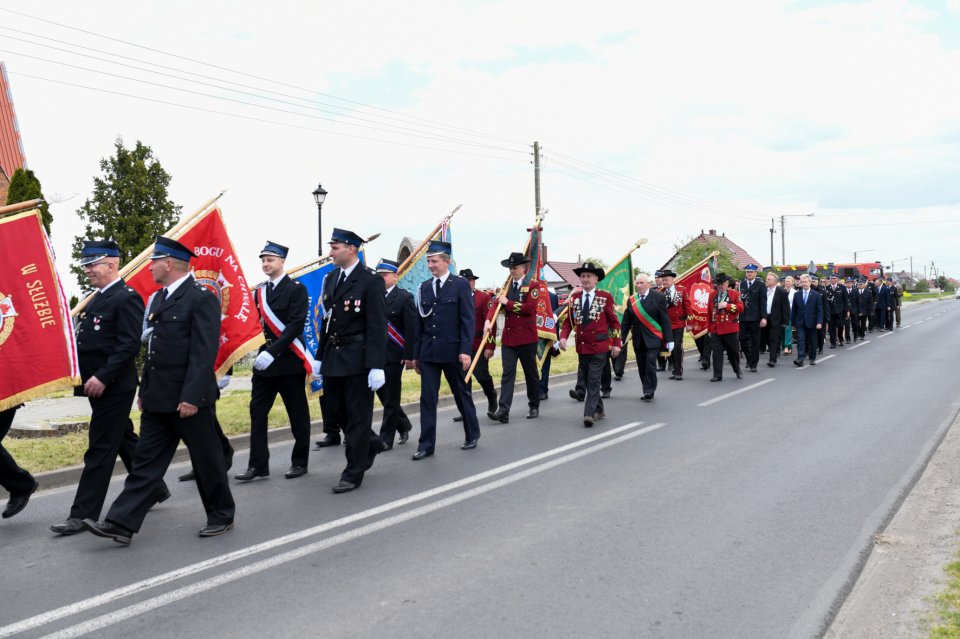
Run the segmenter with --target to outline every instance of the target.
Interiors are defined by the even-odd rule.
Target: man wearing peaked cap
[[[747,366],[751,372],[756,372],[759,360],[761,339],[761,328],[760,324],[765,304],[765,286],[757,277],[758,266],[754,264],[749,264],[744,267],[745,276],[743,281],[739,283],[739,294],[740,300],[743,305],[739,318],[739,335],[741,351],[745,354]]]
[[[254,298],[265,340],[254,362],[249,410],[251,423],[249,464],[246,471],[234,477],[242,482],[269,475],[268,416],[279,393],[286,410],[294,440],[290,469],[284,474],[287,479],[298,478],[307,473],[309,453],[310,420],[309,407],[304,388],[308,373],[313,374],[313,361],[306,350],[302,337],[309,304],[306,288],[285,273],[285,262],[289,248],[269,240],[259,254],[262,269],[268,280],[255,287]]]
[[[824,310],[829,329],[830,348],[834,350],[838,345],[843,347],[843,326],[845,321],[849,316],[849,302],[846,288],[839,283],[839,275],[835,271],[829,275],[829,282],[824,291]]]
[[[528,419],[538,418],[539,414],[539,372],[536,353],[539,338],[536,325],[536,313],[537,301],[534,296],[523,290],[523,283],[530,260],[521,253],[513,252],[500,264],[510,270],[510,280],[505,294],[501,293],[496,301],[504,308],[504,325],[501,341],[502,367],[501,394],[497,412],[487,412],[491,420],[507,423],[512,403],[518,360],[523,369],[528,400]],[[484,328],[487,333],[491,333],[496,305],[488,313]]]
[[[397,286],[399,263],[388,259],[381,259],[376,267],[376,271],[384,281],[387,330],[387,343],[385,372],[385,384],[375,391],[383,407],[383,415],[379,436],[383,440],[386,451],[394,447],[394,437],[399,433],[399,444],[406,444],[413,426],[401,406],[402,375],[405,368],[413,368],[415,335],[417,318],[413,295],[409,292]]]
[[[63,535],[71,535],[84,531],[83,519],[99,520],[118,454],[127,472],[131,471],[135,447],[140,438],[134,432],[130,414],[138,383],[135,359],[140,350],[144,304],[139,294],[127,286],[119,274],[120,251],[116,242],[89,240],[83,243],[80,260],[85,275],[96,293],[77,318],[75,330],[79,365],[83,385],[74,390],[76,395],[87,397],[92,408],[87,449],[84,455],[84,466],[68,518],[50,527],[53,532]],[[160,503],[171,495],[162,479],[156,486],[155,502]]]
[[[332,488],[335,493],[346,493],[360,487],[367,471],[372,467],[376,455],[386,449],[382,439],[372,430],[373,394],[385,384],[387,333],[384,279],[360,263],[358,253],[363,240],[353,232],[335,228],[329,243],[331,260],[336,267],[324,278],[322,298],[325,315],[321,321],[318,351],[328,411],[343,428],[346,442],[346,466],[337,485]]]
[[[133,467],[127,477],[123,488],[102,522],[84,519],[84,524],[90,532],[126,545],[140,528],[147,512],[155,503],[158,488],[180,441],[186,442],[197,478],[197,484],[206,513],[207,524],[198,532],[202,538],[220,535],[233,528],[235,508],[227,479],[225,458],[216,434],[214,406],[219,393],[214,371],[214,365],[219,346],[220,324],[220,305],[212,293],[195,282],[189,270],[189,260],[193,253],[176,241],[158,237],[149,267],[154,281],[163,287],[148,302],[145,334],[147,346],[139,394],[141,413],[140,440],[134,452]]]

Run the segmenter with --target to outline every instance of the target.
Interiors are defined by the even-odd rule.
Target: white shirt
[[[397,286],[395,285],[385,290],[385,296],[390,294],[390,292]]]
[[[345,268],[341,267],[342,277],[342,281],[344,281],[351,275],[353,271],[359,263],[358,259],[354,264],[350,266]]]
[[[286,272],[282,272],[275,278],[270,280],[273,289],[274,288],[275,288],[286,274],[284,273]]]
[[[178,287],[186,281],[191,275],[191,273],[187,273],[187,274],[165,287],[167,291],[167,298],[171,297]]]
[[[768,317],[772,312],[772,307],[775,294],[776,290],[776,286],[772,288],[767,288],[767,311]]]
[[[116,284],[121,281],[121,278],[118,277],[118,278],[108,284],[100,289],[99,290],[100,293],[103,293]]]
[[[441,287],[445,284],[450,275],[450,271],[449,270],[442,276],[436,277],[436,275],[433,279],[433,285],[436,286],[436,280],[439,279]]]

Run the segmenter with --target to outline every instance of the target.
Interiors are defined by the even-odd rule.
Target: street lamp
[[[896,273],[895,266],[896,262],[903,261],[907,261],[911,258],[910,257],[906,257],[904,258],[900,258],[893,260],[891,260],[891,264],[890,269],[891,273]]]
[[[876,249],[863,249],[865,250],[854,251],[853,256],[854,254],[854,264],[858,263],[857,261],[857,257],[859,253],[874,251]]]
[[[322,220],[321,212],[323,203],[328,192],[323,189],[322,185],[319,182],[317,188],[312,193],[317,204],[318,216],[318,256],[322,258],[324,254],[323,247]]]
[[[786,214],[780,216],[781,228],[781,233],[782,251],[781,255],[782,259],[782,264],[786,265],[787,263],[785,257],[785,217],[812,217],[816,214],[812,213],[808,214]]]

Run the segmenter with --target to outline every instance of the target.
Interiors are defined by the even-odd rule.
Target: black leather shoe
[[[413,460],[417,461],[422,460],[428,457],[433,455],[433,451],[419,450],[412,456]]]
[[[189,481],[195,481],[196,477],[195,472],[191,469],[190,471],[178,477],[178,481],[184,482]]]
[[[679,374],[672,377],[672,379],[674,379],[677,381],[682,381],[683,377],[682,374]]]
[[[497,411],[495,412],[488,412],[487,414],[490,419],[494,421],[498,421],[501,423],[509,423],[509,415]]]
[[[534,419],[539,417],[539,409],[537,408],[530,408],[526,416],[527,419]]]
[[[586,395],[582,395],[576,392],[576,390],[571,389],[569,392],[569,396],[573,399],[577,400],[578,401],[584,401]]]
[[[651,393],[644,393],[642,397],[641,398],[642,401],[651,401],[654,397],[655,396]]]
[[[776,366],[776,362],[770,361],[768,361],[767,364],[768,367],[772,368]]]
[[[829,348],[831,349],[835,349],[837,345],[831,344]]]
[[[603,399],[607,399],[610,398],[611,394],[611,391],[603,391],[601,394],[601,398]]]
[[[331,446],[337,446],[341,444],[341,439],[339,435],[334,435],[327,433],[323,439],[316,442],[316,448],[323,448]]]
[[[378,436],[377,436],[370,439],[368,446],[368,461],[366,466],[366,470],[370,470],[374,463],[376,456],[387,449],[387,444]]]
[[[284,475],[286,479],[292,479],[301,477],[307,474],[307,468],[300,466],[295,465],[290,467],[290,468]]]
[[[710,379],[711,382],[718,382],[722,381],[722,377],[717,377],[715,376]]]
[[[355,484],[344,480],[340,480],[337,485],[332,488],[333,493],[338,494],[349,492],[354,490],[359,487]]]
[[[749,368],[750,372],[754,373],[758,372],[757,367],[751,367]]]
[[[393,449],[393,445],[385,442],[383,450],[380,452],[385,452],[389,451]]]
[[[816,364],[815,360],[811,360],[810,363],[811,366],[815,366]]]
[[[794,360],[794,362],[793,362],[796,367],[801,368],[804,366],[804,362],[801,360]]]
[[[458,414],[452,418],[452,421],[457,422],[463,422],[464,419],[463,416]],[[489,417],[489,412],[488,415]]]
[[[162,503],[170,498],[171,494],[169,490],[165,484],[163,484],[157,494],[155,500],[155,505]]]
[[[409,439],[410,435],[410,431],[408,429],[407,431],[401,432],[399,434],[398,444],[401,445],[406,444]]]
[[[91,519],[83,519],[82,522],[85,528],[90,532],[99,537],[108,538],[113,540],[120,544],[127,545],[131,543],[133,532],[122,527],[108,522],[97,522]]]
[[[212,537],[221,535],[233,529],[234,525],[233,522],[225,524],[209,524],[200,529],[198,536],[203,538],[208,537]]]
[[[235,479],[242,481],[250,481],[259,477],[268,477],[270,473],[268,470],[263,471],[259,471],[253,468],[248,468],[245,472],[241,473],[235,475]]]
[[[50,530],[60,535],[67,536],[76,534],[85,531],[86,529],[81,519],[72,517],[65,520],[64,522],[56,524],[50,526]]]
[[[737,379],[742,379],[743,377],[743,376],[742,372],[738,371],[735,372]]]
[[[710,364],[708,363],[701,363],[701,369],[702,371],[706,371],[710,368]]]
[[[461,445],[461,450],[471,450],[476,448],[478,443],[477,440],[467,440]]]
[[[623,377],[624,376],[620,375],[618,376],[614,376],[614,381],[622,381]]]
[[[592,427],[594,425],[594,421],[595,421],[593,416],[584,416],[583,421],[584,426],[588,428]]]
[[[10,497],[8,501],[7,505],[2,514],[2,518],[6,519],[14,516],[24,509],[29,501],[31,496],[39,487],[39,483],[34,479],[34,485],[29,491],[20,495]]]
[[[548,400],[548,392],[541,392],[539,395],[539,399],[542,401]]]

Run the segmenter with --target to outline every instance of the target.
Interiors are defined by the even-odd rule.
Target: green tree
[[[936,281],[937,283],[937,287],[944,291],[949,290],[949,283],[946,277],[942,275],[938,276]]]
[[[33,171],[21,168],[14,171],[13,176],[11,177],[6,204],[13,204],[36,199],[44,199],[40,182],[36,177]],[[46,200],[39,205],[42,221],[48,235],[51,233],[52,216],[49,211],[49,207]]]
[[[718,271],[722,272],[737,279],[742,279],[745,273],[732,262],[733,253],[719,240],[711,240],[704,243],[691,243],[692,236],[685,241],[675,245],[676,256],[671,264],[673,269],[680,275],[702,261],[711,253],[715,251],[719,252],[718,259]]]
[[[608,264],[605,261],[598,258],[592,257],[586,257],[582,262],[591,262],[597,266],[605,270],[605,272],[608,268]]]
[[[930,288],[930,285],[927,279],[920,279],[915,286],[915,290],[919,292],[928,292]]]
[[[83,240],[89,238],[112,239],[120,245],[121,264],[126,264],[152,243],[157,235],[163,234],[179,220],[181,207],[168,198],[168,186],[172,178],[154,156],[151,149],[138,140],[133,149],[126,148],[121,137],[115,141],[115,155],[100,161],[101,176],[94,177],[93,194],[76,213],[85,223],[84,236],[75,238],[73,249],[74,261],[78,260],[82,249]],[[80,268],[72,265],[71,270],[76,276],[80,286],[86,288],[88,284]]]

